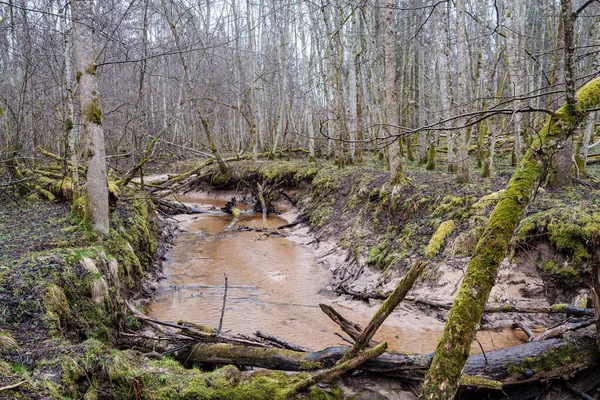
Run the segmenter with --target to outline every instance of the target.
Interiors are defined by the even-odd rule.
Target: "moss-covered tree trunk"
[[[462,370],[469,355],[470,347],[483,313],[490,291],[495,283],[499,266],[504,257],[515,229],[538,184],[546,163],[545,155],[549,152],[548,144],[553,142],[555,138],[563,136],[565,131],[572,130],[579,124],[586,114],[584,110],[600,106],[600,77],[580,88],[577,94],[577,109],[570,113],[566,105],[551,115],[526,154],[522,158],[508,185],[502,198],[498,203],[491,215],[485,230],[477,245],[474,257],[470,260],[467,271],[453,305],[422,389],[422,397],[426,399],[451,399],[457,391]]]
[[[76,78],[79,84],[79,95],[81,110],[81,120],[86,146],[84,156],[87,161],[86,194],[86,216],[94,232],[101,236],[107,235],[109,230],[107,173],[106,168],[104,137],[96,71],[94,44],[92,28],[94,24],[92,16],[92,0],[74,0],[72,4],[72,13],[74,37],[74,48],[76,68]]]

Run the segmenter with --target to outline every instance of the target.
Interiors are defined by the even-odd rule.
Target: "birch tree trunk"
[[[72,0],[72,12],[74,39],[74,47],[76,70],[76,75],[79,85],[79,96],[81,111],[81,119],[86,146],[84,156],[87,160],[86,193],[86,216],[94,232],[101,238],[109,233],[108,194],[104,136],[97,77],[93,35],[92,0]]]

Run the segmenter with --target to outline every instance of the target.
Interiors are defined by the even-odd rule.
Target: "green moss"
[[[448,236],[453,233],[456,228],[455,224],[451,219],[442,223],[436,231],[429,242],[424,252],[424,257],[428,259],[435,257],[438,253],[441,247]]]
[[[86,117],[87,121],[91,122],[97,125],[103,125],[102,118],[102,112],[99,101],[98,97],[94,97],[91,101],[86,104],[81,113]]]
[[[18,350],[19,347],[16,341],[12,336],[11,334],[5,331],[0,330],[0,352],[8,351],[6,352]]]
[[[465,204],[465,200],[464,198],[451,195],[448,195],[443,198],[441,202],[432,213],[431,216],[434,217],[443,216],[461,206]]]
[[[483,388],[497,390],[502,390],[503,386],[502,382],[492,380],[488,378],[477,376],[462,375],[460,379],[460,386],[469,386],[479,388]]]
[[[568,306],[568,304],[555,304],[550,307],[550,311],[553,313],[564,313],[566,310]]]
[[[427,156],[427,159],[426,170],[435,170],[436,166],[435,158],[436,156],[436,151],[434,143],[430,144]]]
[[[92,63],[88,67],[85,71],[91,75],[96,75],[96,65]]]
[[[488,195],[482,197],[475,203],[471,207],[473,211],[474,211],[476,215],[485,215],[490,209],[494,207],[501,198],[504,193],[504,190],[499,190],[501,191],[494,192]]]
[[[335,198],[332,197],[328,199],[321,201],[317,208],[312,211],[310,215],[309,222],[311,228],[317,228],[321,227],[326,223],[329,218],[332,211],[332,208],[335,202]]]
[[[46,316],[47,320],[46,323],[49,329],[55,334],[59,334],[62,328],[66,325],[68,317],[69,307],[68,301],[63,291],[59,286],[52,284],[46,288],[46,292],[43,297],[43,301],[46,311]]]
[[[397,261],[398,257],[394,249],[394,242],[390,234],[388,233],[384,240],[372,247],[368,254],[366,263],[375,267],[380,270],[385,270]]]
[[[10,364],[9,363],[2,360],[0,360],[0,376],[2,376],[6,377],[12,375],[12,368]]]
[[[522,220],[517,231],[515,242],[520,244],[532,239],[539,240],[546,237],[557,251],[571,258],[569,262],[559,264],[551,260],[543,264],[542,269],[546,272],[564,278],[571,278],[580,277],[582,273],[589,274],[592,248],[600,236],[600,215],[595,206],[585,208],[578,206],[569,206],[562,204],[554,204],[553,208],[533,214]]]
[[[512,375],[524,374],[528,369],[534,372],[543,371],[550,371],[559,367],[569,365],[574,361],[571,356],[573,352],[570,346],[564,346],[557,349],[551,350],[539,357],[528,357],[523,359],[520,365],[512,365],[507,368],[507,372]]]

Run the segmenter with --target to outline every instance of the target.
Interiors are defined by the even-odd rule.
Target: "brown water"
[[[318,303],[330,304],[347,318],[366,326],[377,307],[369,307],[366,303],[344,300],[329,292],[325,287],[330,273],[317,264],[310,248],[280,237],[258,238],[261,233],[238,231],[222,232],[232,219],[230,215],[200,215],[176,217],[186,232],[178,236],[164,266],[165,279],[160,284],[155,298],[146,307],[146,313],[156,318],[172,322],[183,320],[218,328],[224,292],[224,273],[228,278],[227,300],[222,330],[250,335],[259,330],[299,345],[318,350],[335,345],[346,344],[335,333],[344,333],[319,308]],[[415,314],[391,316],[374,337],[379,341],[387,341],[391,349],[404,352],[429,353],[434,351],[443,328],[443,323],[434,318]],[[478,339],[486,350],[510,346],[526,341],[525,335],[519,331],[508,330],[501,332],[479,332]],[[208,198],[178,196],[178,200],[208,209],[222,206],[224,201]],[[254,227],[264,226],[259,214],[243,214],[238,224]],[[283,218],[269,217],[267,227],[272,229],[287,223]],[[479,345],[475,344],[472,352],[480,352]]]

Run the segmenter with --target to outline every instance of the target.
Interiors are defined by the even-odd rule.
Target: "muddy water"
[[[330,293],[325,286],[329,279],[329,272],[317,263],[309,247],[278,237],[259,237],[260,233],[239,231],[222,232],[232,219],[229,215],[200,214],[192,216],[177,216],[180,225],[186,232],[178,236],[168,259],[164,264],[165,279],[161,283],[154,299],[144,310],[151,316],[168,321],[184,320],[214,327],[219,325],[224,292],[224,273],[229,279],[223,329],[233,333],[252,334],[259,330],[299,345],[318,350],[329,346],[345,344],[335,333],[341,331],[319,308],[318,303],[330,304],[346,317],[365,326],[376,309],[363,303],[345,300]],[[421,315],[417,312],[389,318],[374,338],[379,341],[387,340],[391,349],[404,352],[427,353],[434,351],[444,324],[433,317]],[[515,345],[526,340],[525,334],[509,330],[502,332],[479,332],[478,340],[486,350]],[[180,201],[209,209],[222,206],[225,202],[214,198],[178,197]],[[263,227],[262,217],[256,214],[244,214],[238,223],[251,227]],[[283,218],[271,217],[267,221],[267,228],[272,229],[287,223]],[[474,345],[473,352],[480,352],[479,345]]]

